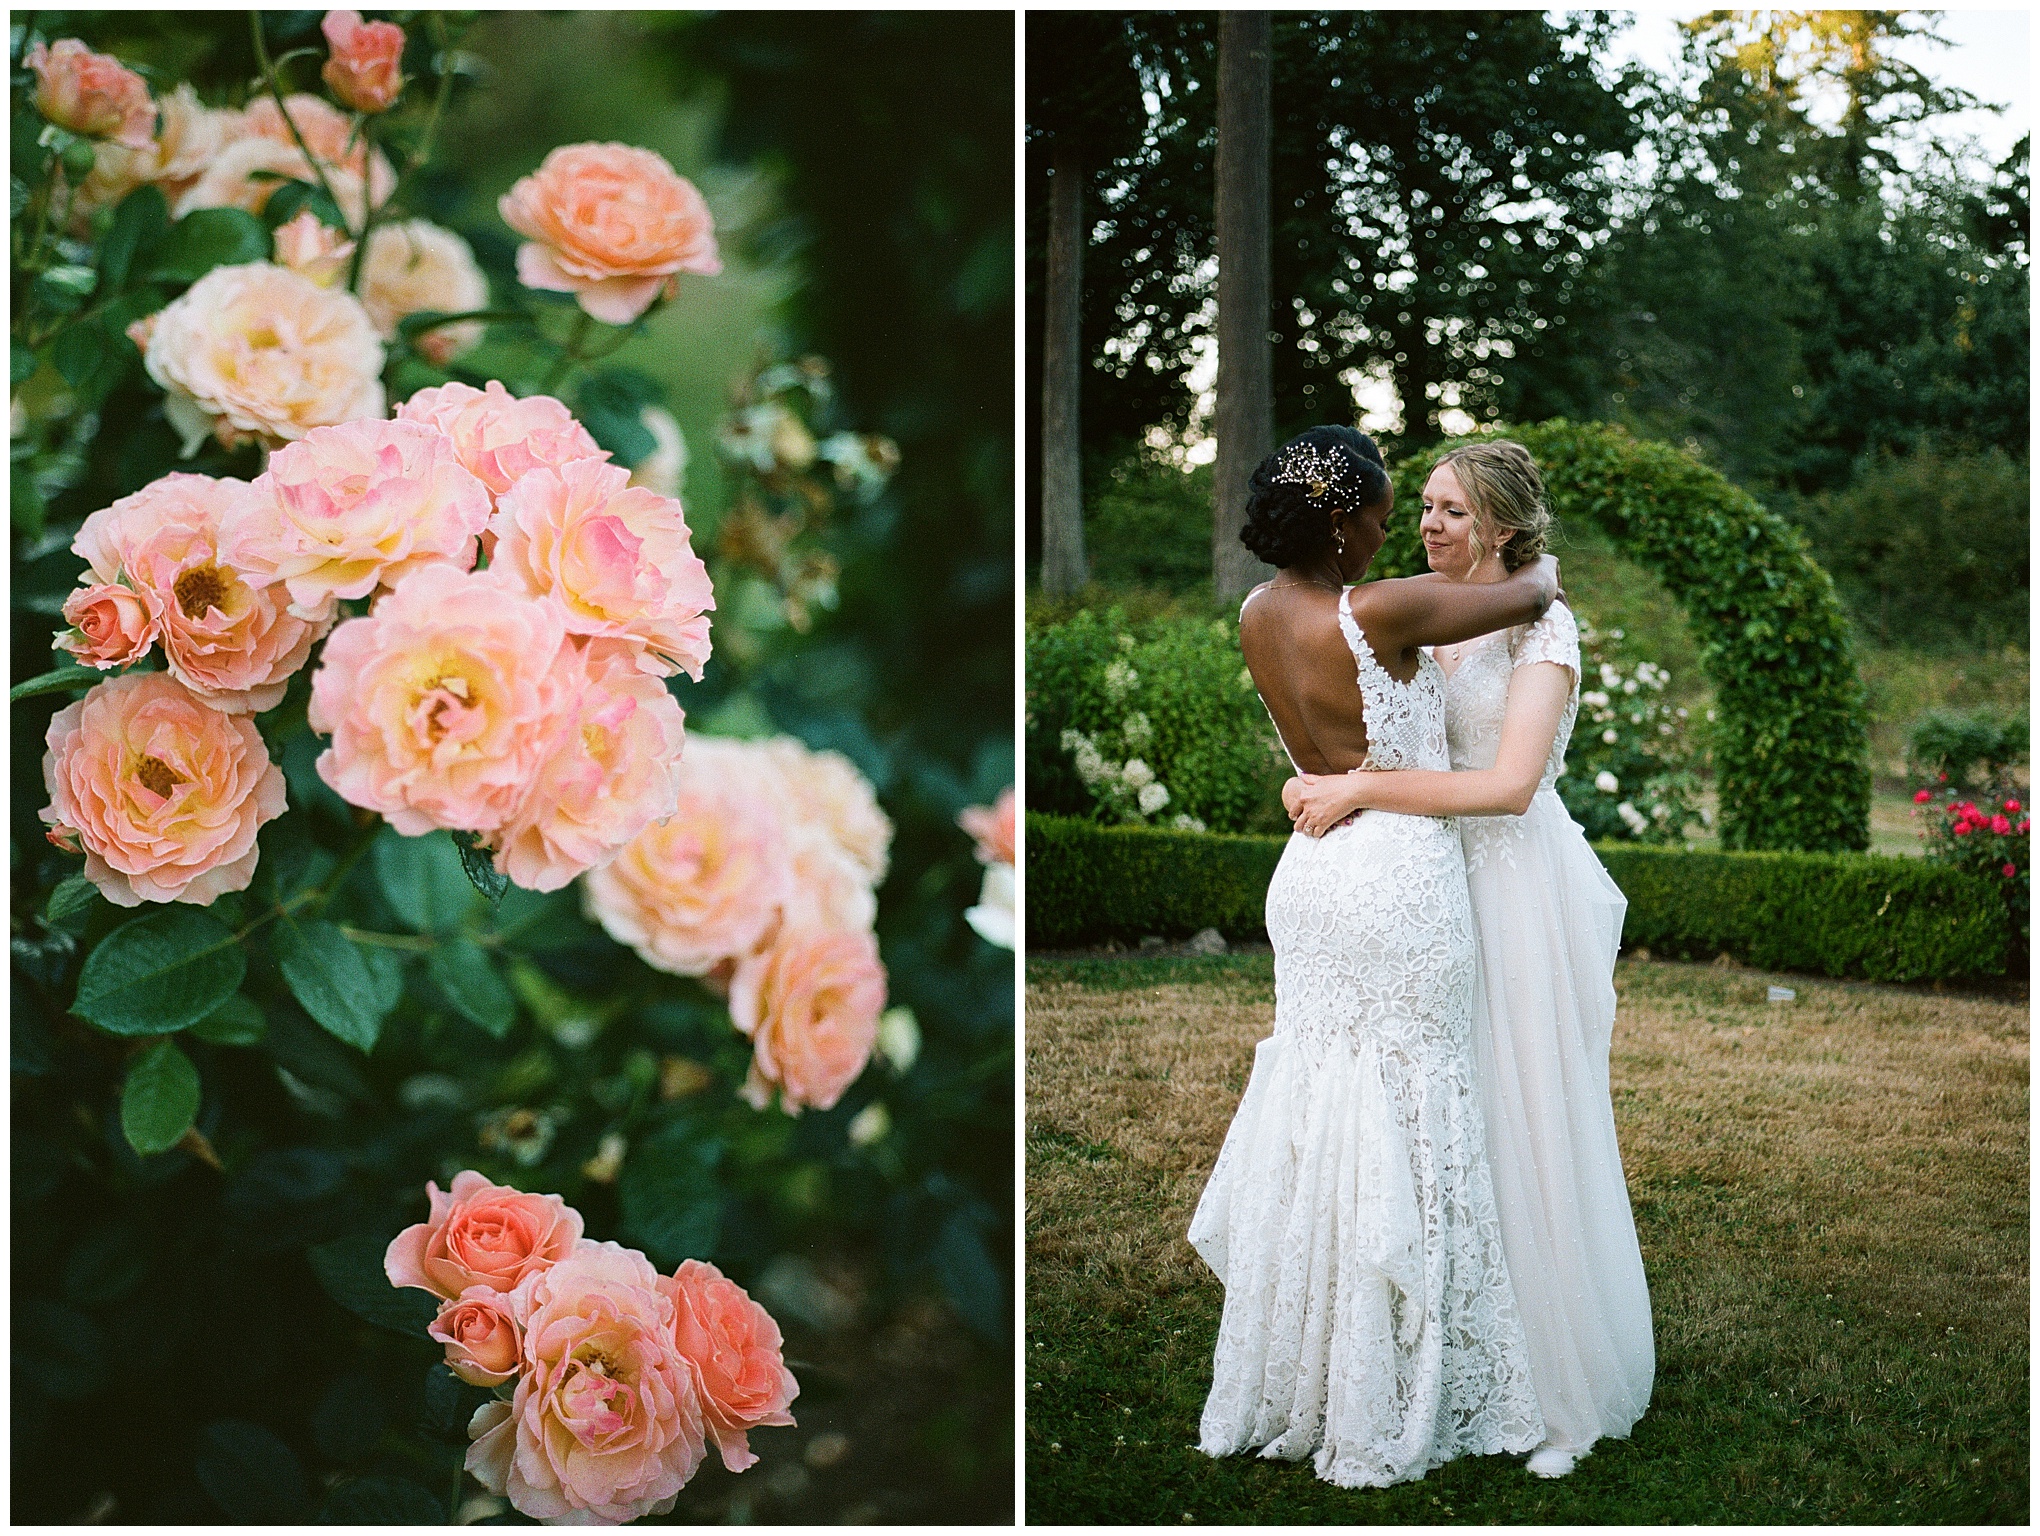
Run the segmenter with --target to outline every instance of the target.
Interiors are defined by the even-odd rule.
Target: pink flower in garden
[[[134,906],[145,900],[207,905],[222,893],[247,888],[257,864],[259,828],[286,809],[285,784],[252,721],[212,708],[170,675],[146,672],[109,679],[55,715],[48,729],[43,769],[51,804],[39,812],[57,845],[86,852],[85,874],[115,905]]]
[[[325,624],[291,614],[286,589],[251,574],[235,562],[227,547],[258,502],[248,482],[174,472],[87,518],[72,546],[103,584],[120,577],[147,597],[170,672],[207,702],[230,713],[260,713],[280,703],[291,677],[304,665]]]
[[[680,768],[678,806],[665,821],[648,827],[611,862],[589,872],[582,886],[585,909],[615,940],[634,949],[649,966],[675,974],[700,976],[759,945],[773,929],[792,894],[792,857],[782,808],[758,774],[759,752],[752,743],[690,737]]]
[[[489,290],[468,243],[454,232],[419,218],[379,225],[371,232],[362,272],[361,301],[384,339],[393,339],[403,318],[424,311],[457,314],[486,308]],[[416,339],[417,352],[440,367],[481,340],[482,322],[467,321],[423,331]]]
[[[547,1523],[616,1524],[669,1509],[706,1454],[706,1429],[695,1369],[674,1345],[674,1301],[660,1289],[660,1277],[642,1255],[614,1244],[584,1241],[567,1257],[523,1282],[514,1301],[524,1325],[524,1361],[512,1401],[487,1403],[473,1415],[466,1467],[490,1492],[506,1497],[520,1513]]]
[[[423,1288],[448,1301],[463,1300],[475,1286],[505,1293],[572,1253],[583,1232],[582,1217],[557,1195],[527,1193],[491,1183],[476,1171],[464,1170],[455,1176],[449,1191],[442,1193],[433,1181],[426,1186],[430,1209],[428,1220],[405,1229],[388,1246],[384,1269],[393,1286]]]
[[[658,1285],[674,1305],[674,1341],[677,1349],[696,1369],[707,1433],[715,1441],[728,1471],[739,1472],[756,1463],[746,1437],[752,1427],[794,1424],[789,1405],[800,1389],[783,1361],[781,1330],[767,1311],[711,1264],[689,1259]]]
[[[2002,873],[2004,878],[2013,878],[2016,874],[2016,866],[2012,863],[2008,862],[2002,866]]]
[[[2003,803],[2003,810],[2008,813],[2016,814],[2021,808],[2021,803],[2015,798],[2008,798]]]
[[[634,320],[662,294],[672,294],[679,271],[711,275],[720,271],[711,215],[699,192],[654,152],[615,143],[590,143],[559,147],[548,154],[537,172],[518,181],[498,202],[503,221],[529,242],[517,251],[518,279],[528,287],[576,294],[581,307],[595,319],[622,326]]]
[[[630,646],[599,640],[561,646],[556,663],[554,715],[541,728],[550,742],[519,806],[493,840],[499,867],[516,885],[551,892],[608,859],[675,808],[683,742],[683,713],[664,685],[641,669]]]
[[[1926,789],[1920,789],[1914,797],[1915,803],[1926,803],[1931,800],[1931,792]]]
[[[203,106],[189,82],[182,82],[158,103],[160,119],[155,138],[140,148],[105,140],[96,145],[94,168],[77,188],[71,209],[71,230],[82,237],[90,234],[92,213],[116,206],[128,193],[147,183],[155,183],[174,206],[241,129],[241,113]]]
[[[537,594],[559,599],[571,633],[617,639],[641,647],[641,666],[661,675],[683,670],[698,682],[710,652],[708,613],[715,605],[706,568],[691,546],[689,529],[678,501],[629,484],[628,470],[595,459],[583,459],[556,468],[534,467],[499,497],[493,567]]]
[[[1013,864],[1016,859],[1016,803],[1014,790],[1010,787],[1001,791],[993,807],[970,806],[957,816],[958,825],[977,841],[976,856],[984,864]]]
[[[2021,835],[2025,834],[2029,831],[2030,823],[2030,819],[2022,819],[2017,825],[2017,830]]]
[[[320,776],[348,802],[382,813],[401,834],[412,837],[440,828],[493,833],[517,812],[547,750],[545,727],[557,708],[556,656],[566,637],[557,605],[510,589],[486,573],[466,573],[447,565],[428,565],[407,575],[367,615],[340,623],[328,640],[312,683],[309,720],[313,729],[333,737],[317,764]]]
[[[57,636],[56,645],[70,653],[77,662],[102,670],[128,665],[148,653],[160,627],[160,611],[152,595],[115,581],[103,581],[77,588],[63,603],[62,614],[70,628]]]
[[[405,35],[400,27],[388,22],[364,22],[361,12],[336,10],[327,12],[321,27],[331,53],[322,70],[322,78],[340,101],[360,112],[373,114],[386,110],[400,97],[405,82],[400,70]]]
[[[876,1039],[878,1017],[884,1006],[886,986],[875,939],[870,933],[788,927],[781,930],[768,949],[740,960],[732,980],[729,1003],[733,1023],[753,1042],[753,1060],[743,1096],[756,1107],[765,1108],[776,1088],[782,1108],[791,1115],[804,1107],[831,1108],[865,1067]]]
[[[234,546],[233,555],[245,567],[288,585],[293,611],[311,617],[330,612],[335,598],[360,598],[428,565],[450,565],[465,571],[475,561],[478,536],[491,514],[487,489],[458,462],[451,441],[416,422],[358,421],[316,430],[271,456],[267,472],[254,483],[260,499]]]
[[[534,468],[556,468],[580,459],[606,459],[610,457],[558,399],[540,394],[519,399],[493,379],[481,391],[459,381],[420,390],[397,410],[397,419],[427,424],[452,439],[458,460],[498,497]]]
[[[512,1308],[510,1294],[485,1283],[467,1288],[458,1298],[444,1303],[428,1332],[446,1347],[446,1364],[455,1375],[475,1386],[494,1386],[512,1378],[520,1371],[524,1334]]]
[[[307,208],[276,228],[273,237],[276,264],[295,272],[322,287],[331,287],[345,275],[355,244],[341,231],[325,223]]]
[[[1993,833],[2000,835],[2005,835],[2011,831],[2011,824],[2008,818],[2001,814],[1991,817],[1990,828]]]
[[[39,41],[30,47],[21,62],[36,74],[35,106],[47,121],[84,137],[108,139],[131,148],[146,149],[151,143],[157,113],[143,79],[111,56],[93,52],[77,39],[62,39],[47,47]]]
[[[814,751],[792,737],[777,737],[762,744],[763,751],[776,775],[784,804],[793,819],[818,825],[848,854],[874,888],[883,880],[888,864],[892,825],[880,808],[871,785],[844,754],[828,750]]]
[[[352,227],[359,227],[370,205],[380,207],[394,192],[395,173],[386,155],[353,132],[353,120],[316,95],[301,93],[287,97],[288,123],[272,97],[259,95],[231,121],[228,142],[214,154],[172,207],[176,218],[201,207],[237,207],[259,215],[285,179],[326,186]]]
[[[790,828],[793,886],[785,907],[785,920],[793,925],[854,931],[869,930],[876,918],[876,898],[863,870],[821,824],[798,821]]]
[[[229,448],[250,439],[277,447],[319,427],[383,414],[383,350],[367,314],[353,295],[323,289],[298,274],[264,262],[242,266],[215,268],[144,325],[139,340],[149,376],[166,391],[165,411],[190,457],[209,433]]]
[[[1959,836],[1967,836],[1973,830],[1971,825],[1967,820],[1958,821],[1952,830],[1952,835]]]
[[[377,205],[386,200],[394,184],[394,172],[380,149],[372,152],[365,135],[357,134],[351,118],[314,93],[294,93],[285,98],[289,122],[273,98],[263,93],[248,102],[243,118],[248,134],[295,148],[300,141],[329,173],[337,169],[356,179],[374,182]]]

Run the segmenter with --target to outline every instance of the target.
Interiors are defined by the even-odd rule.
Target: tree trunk
[[[1218,367],[1216,383],[1213,548],[1213,587],[1220,598],[1237,597],[1271,572],[1239,542],[1251,474],[1273,445],[1270,343],[1270,259],[1271,27],[1267,11],[1222,12],[1219,31],[1215,219],[1218,262]]]
[[[1040,447],[1042,586],[1050,594],[1065,595],[1079,591],[1089,580],[1084,545],[1079,408],[1082,363],[1080,329],[1081,270],[1084,241],[1082,155],[1077,145],[1062,139],[1053,154],[1045,283]]]

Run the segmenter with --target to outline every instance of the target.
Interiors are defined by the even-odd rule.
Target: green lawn
[[[1629,1442],[1605,1444],[1564,1481],[1538,1482],[1509,1456],[1460,1460],[1398,1489],[1349,1492],[1318,1482],[1307,1464],[1207,1458],[1193,1450],[1221,1293],[1182,1235],[1273,1009],[1271,960],[1253,953],[1209,959],[1124,957],[1030,962],[1028,1000],[1027,1518],[1035,1522],[2025,1523],[2028,1517],[2027,1018],[2024,1003],[1659,962],[1623,961],[1612,1073],[1626,1165],[1654,1301],[1659,1365],[1653,1404]],[[1766,1004],[1766,980],[1789,980],[1797,1002]]]

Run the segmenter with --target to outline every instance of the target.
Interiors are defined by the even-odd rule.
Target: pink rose
[[[379,601],[371,614],[341,623],[328,640],[312,682],[309,723],[333,740],[316,764],[321,777],[350,803],[381,812],[402,835],[417,836],[438,828],[494,833],[520,808],[549,745],[544,729],[558,707],[555,659],[566,639],[557,606],[508,588],[484,572],[464,573],[444,564],[415,570]]]
[[[1921,789],[1915,793],[1914,799],[1915,803],[1927,803],[1932,799],[1931,791],[1925,789]]]
[[[2008,834],[2011,829],[2011,824],[2008,818],[2001,814],[1991,817],[1990,828],[1993,833],[2000,835]]]
[[[520,806],[494,840],[499,868],[518,886],[539,891],[558,890],[578,875],[604,862],[675,808],[684,735],[682,710],[661,682],[641,670],[630,647],[600,640],[561,647],[556,664],[556,713],[542,728],[550,743]]]
[[[400,97],[405,81],[399,70],[405,37],[401,28],[389,22],[365,23],[359,11],[328,11],[321,26],[331,54],[322,71],[322,78],[339,100],[358,111],[372,114],[386,110]]]
[[[147,182],[156,184],[173,206],[240,130],[240,113],[204,107],[189,82],[182,82],[158,103],[160,121],[155,138],[139,148],[112,141],[96,144],[94,168],[78,186],[71,207],[71,233],[89,238],[92,213],[114,207],[130,192]]]
[[[267,472],[254,483],[261,499],[234,546],[234,556],[245,568],[287,584],[294,612],[310,617],[330,613],[335,598],[360,598],[428,565],[449,565],[464,571],[475,563],[478,536],[491,515],[487,489],[459,463],[448,438],[414,422],[357,421],[316,430],[272,455]]]
[[[2016,814],[2021,808],[2021,803],[2015,798],[2008,798],[2003,803],[2003,810],[2008,813]]]
[[[595,319],[620,326],[632,322],[661,295],[674,292],[678,271],[711,275],[721,271],[710,212],[697,190],[654,152],[615,143],[587,143],[553,149],[535,174],[522,178],[498,202],[504,222],[528,241],[517,253],[518,278],[528,287],[577,294],[581,307]]]
[[[92,52],[76,39],[63,39],[47,47],[39,41],[29,48],[22,61],[39,79],[34,99],[37,109],[50,122],[84,137],[109,139],[137,150],[150,147],[157,112],[142,78],[109,55]]]
[[[301,437],[315,427],[383,415],[383,350],[366,312],[352,294],[324,289],[298,274],[267,263],[213,269],[147,323],[141,341],[147,373],[166,393],[165,411],[190,457],[210,433],[229,448],[250,439],[274,447]]]
[[[785,907],[785,919],[789,924],[857,931],[871,929],[876,917],[876,897],[861,868],[822,825],[803,821],[790,828],[794,886]]]
[[[967,807],[957,818],[959,826],[976,840],[976,857],[984,864],[1004,863],[1010,865],[1016,862],[1016,805],[1014,790],[1009,787],[1002,791],[993,807]]]
[[[582,1218],[557,1195],[527,1193],[492,1184],[476,1171],[462,1170],[444,1194],[433,1181],[426,1186],[431,1211],[426,1222],[406,1228],[388,1245],[384,1270],[393,1286],[422,1288],[450,1301],[463,1300],[474,1287],[509,1293],[527,1279],[568,1256],[582,1236]]]
[[[470,1286],[456,1299],[445,1302],[428,1332],[446,1347],[445,1363],[455,1375],[475,1386],[495,1386],[514,1377],[520,1369],[523,1347],[523,1331],[511,1308],[509,1294],[485,1284]]]
[[[810,749],[793,737],[776,737],[762,744],[790,818],[821,827],[856,864],[874,888],[884,879],[893,827],[880,808],[871,785],[848,758],[835,751]]]
[[[582,886],[585,909],[613,938],[634,949],[649,966],[675,974],[701,976],[759,944],[775,927],[792,892],[792,857],[781,813],[757,775],[757,750],[748,743],[690,737],[680,768],[678,802],[670,817],[645,829],[610,862],[589,872]]]
[[[403,318],[424,311],[455,314],[487,308],[488,286],[467,242],[454,232],[421,219],[380,224],[371,232],[362,271],[361,300],[381,336],[393,339]],[[484,331],[481,321],[466,321],[425,330],[414,342],[420,354],[440,367],[481,340]]]
[[[2004,878],[2013,878],[2016,874],[2016,866],[2012,863],[2008,862],[2002,866],[2002,874]]]
[[[221,893],[246,889],[257,865],[259,828],[286,809],[285,784],[252,721],[211,708],[175,679],[160,672],[110,678],[53,717],[46,738],[44,778],[52,802],[40,812],[54,843],[86,852],[85,874],[113,904],[129,907],[148,901],[209,905]]]
[[[350,117],[313,93],[294,93],[285,98],[289,122],[272,97],[261,93],[247,104],[243,120],[247,134],[296,148],[299,138],[323,167],[372,184],[377,206],[387,199],[394,187],[394,170],[380,150],[371,151],[365,135],[358,135]]]
[[[62,614],[70,628],[57,636],[57,646],[71,653],[78,662],[102,670],[132,664],[148,652],[159,630],[160,614],[152,596],[115,581],[103,581],[78,588],[63,603]]]
[[[696,1369],[706,1430],[717,1446],[729,1472],[742,1472],[758,1459],[748,1448],[747,1433],[751,1427],[795,1424],[788,1407],[800,1389],[783,1361],[781,1330],[767,1311],[711,1264],[689,1259],[658,1285],[674,1304],[674,1339],[677,1349]]]
[[[755,1107],[764,1108],[776,1088],[784,1112],[795,1115],[803,1106],[830,1109],[862,1071],[872,1051],[887,989],[875,939],[867,932],[784,928],[768,949],[740,960],[731,984],[729,1004],[733,1023],[753,1041],[754,1056],[744,1094]]]
[[[452,439],[458,460],[499,497],[533,468],[555,468],[583,458],[606,459],[610,456],[556,398],[540,395],[519,398],[511,395],[499,381],[491,380],[482,391],[458,382],[420,390],[397,410],[397,418],[430,426]]]
[[[273,236],[275,263],[299,274],[321,287],[331,287],[344,277],[355,246],[342,232],[325,223],[307,207],[275,229]],[[388,333],[378,324],[378,333],[387,337]]]
[[[522,1283],[514,1303],[524,1319],[524,1363],[512,1401],[487,1403],[472,1418],[466,1467],[484,1486],[530,1517],[547,1523],[614,1524],[669,1510],[706,1455],[705,1425],[694,1369],[674,1345],[674,1304],[644,1256],[611,1243],[583,1242],[572,1255]]]
[[[146,595],[159,620],[159,637],[170,672],[206,702],[230,713],[260,713],[280,703],[292,675],[303,666],[325,626],[290,614],[286,589],[251,575],[234,561],[226,548],[257,505],[256,492],[247,482],[174,472],[87,518],[72,546],[102,583],[118,574]]]
[[[554,468],[533,468],[501,495],[495,528],[499,538],[491,565],[535,593],[559,598],[571,633],[622,640],[642,648],[641,665],[660,675],[682,670],[698,682],[709,654],[709,612],[715,605],[706,567],[694,551],[679,501],[630,484],[627,470],[591,458]]]

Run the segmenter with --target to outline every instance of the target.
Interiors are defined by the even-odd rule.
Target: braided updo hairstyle
[[[1249,483],[1246,523],[1239,534],[1242,542],[1258,559],[1281,569],[1320,560],[1333,546],[1332,513],[1337,510],[1360,511],[1379,505],[1391,489],[1380,450],[1371,437],[1349,426],[1323,426],[1309,429],[1261,461]]]
[[[1489,541],[1505,530],[1514,532],[1500,550],[1505,571],[1514,572],[1546,551],[1552,518],[1538,469],[1527,450],[1513,441],[1486,440],[1456,448],[1440,459],[1434,469],[1450,466],[1474,512],[1473,564],[1478,566],[1485,557]]]

